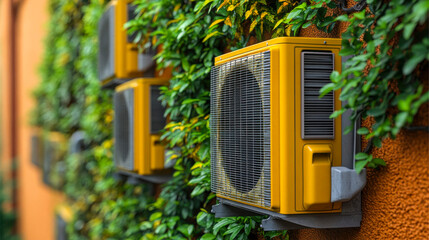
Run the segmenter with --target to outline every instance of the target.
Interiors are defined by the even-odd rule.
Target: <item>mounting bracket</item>
[[[147,183],[161,184],[171,180],[172,176],[170,174],[162,175],[140,175],[138,174],[125,171],[117,170],[113,175],[114,178],[119,181],[126,181],[130,184],[135,185]]]

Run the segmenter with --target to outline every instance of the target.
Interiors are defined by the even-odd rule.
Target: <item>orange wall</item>
[[[319,230],[315,229],[307,229],[290,231],[290,239],[374,239],[429,239],[429,133],[422,131],[415,132],[402,130],[395,140],[384,140],[382,148],[373,150],[374,157],[386,160],[387,166],[379,169],[369,169],[367,176],[367,184],[362,193],[362,223],[360,228]],[[341,37],[347,26],[342,24],[330,34],[323,33],[312,27],[301,31],[301,36],[312,37]],[[424,104],[412,125],[429,126],[428,109],[428,104]],[[427,85],[428,75],[421,79],[428,89]],[[362,125],[369,126],[369,122],[365,121]]]
[[[1,98],[0,105],[0,169],[9,179],[8,172],[5,170],[10,168],[10,163],[12,158],[11,147],[8,140],[6,139],[10,139],[11,133],[10,124],[10,120],[7,116],[10,109],[9,102],[5,99],[10,99],[10,82],[7,80],[10,79],[10,73],[8,60],[11,53],[10,48],[7,47],[10,41],[8,34],[10,30],[8,21],[6,20],[10,18],[9,10],[10,7],[9,2],[4,1],[0,1],[0,39],[1,43],[0,48],[0,100]]]
[[[54,239],[54,209],[57,204],[63,200],[63,196],[59,193],[52,190],[45,186],[42,182],[41,170],[31,164],[30,157],[30,146],[31,128],[29,125],[29,112],[35,104],[30,94],[40,81],[38,74],[38,67],[40,64],[44,47],[43,42],[46,32],[48,16],[47,6],[48,0],[22,0],[19,8],[16,25],[17,33],[16,43],[17,51],[17,84],[18,114],[17,126],[18,130],[18,177],[17,181],[18,187],[18,227],[19,233],[24,240],[47,240]],[[7,38],[8,34],[6,26],[9,22],[8,15],[3,14],[7,8],[8,1],[0,1],[1,14],[0,16],[1,70],[8,69],[8,55],[4,53],[10,51],[10,46]],[[2,117],[1,128],[2,130],[11,128],[5,116],[7,108],[1,108]],[[5,92],[3,86],[7,85],[10,80],[9,76],[3,73],[1,80],[1,86],[2,92]],[[3,93],[1,99],[2,106],[8,106],[11,104]],[[7,143],[9,138],[8,131],[2,132],[1,133],[2,141]],[[6,153],[2,155],[2,162],[6,156]]]

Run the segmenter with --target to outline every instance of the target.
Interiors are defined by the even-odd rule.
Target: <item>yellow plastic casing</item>
[[[127,8],[128,4],[132,3],[132,0],[112,0],[107,7],[114,7],[115,11],[114,38],[114,52],[115,56],[114,61],[114,74],[113,78],[126,79],[141,77],[142,76],[142,72],[138,70],[138,48],[137,44],[128,42],[127,39],[127,31],[124,26],[128,19],[128,13]],[[113,79],[109,78],[102,81],[103,85],[107,83]]]
[[[68,150],[68,144],[67,137],[63,134],[59,132],[48,132],[47,135],[47,139],[50,143],[47,144],[54,144],[55,148],[53,149],[55,152],[54,158],[54,162],[56,162],[64,160],[64,158]]]
[[[141,175],[150,175],[164,172],[164,147],[160,142],[160,138],[161,134],[151,134],[150,131],[150,85],[162,85],[166,86],[170,83],[168,78],[138,78],[140,79],[135,79],[120,85],[114,90],[117,92],[123,91],[131,88],[134,89],[134,168],[137,173]]]
[[[56,207],[56,212],[64,221],[68,223],[72,221],[73,220],[73,216],[74,214],[72,209],[69,205],[65,204],[62,204]]]
[[[341,203],[330,204],[330,166],[341,166],[341,118],[335,118],[334,123],[334,139],[302,140],[301,135],[301,51],[328,51],[334,53],[334,67],[336,71],[341,71],[341,58],[338,54],[341,48],[341,39],[320,38],[282,37],[259,43],[215,58],[215,66],[223,64],[235,59],[262,52],[270,51],[271,57],[271,91],[270,95],[271,103],[271,132],[271,207],[265,209],[283,214],[297,214],[337,212],[341,212]],[[318,159],[310,159],[308,164],[304,165],[304,150],[307,145],[313,147],[315,151],[330,149],[329,158],[329,169],[323,162],[324,167],[314,166],[313,161],[318,164]],[[335,111],[341,108],[339,97],[340,91],[335,91],[334,96]],[[218,197],[240,202],[218,194]],[[242,201],[242,204],[253,205]],[[311,182],[310,178],[317,179]]]

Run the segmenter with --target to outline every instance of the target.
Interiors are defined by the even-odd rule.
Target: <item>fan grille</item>
[[[98,54],[98,68],[99,80],[102,81],[110,78],[114,76],[114,43],[115,39],[114,30],[115,24],[114,26],[115,16],[115,7],[111,5],[104,13],[99,21],[98,30],[99,49]]]
[[[134,135],[134,89],[128,89],[123,91],[117,92],[114,95],[114,137],[115,141],[114,146],[114,157],[115,165],[119,168],[132,171],[134,168],[134,145],[133,141]]]
[[[212,68],[211,77],[211,114],[210,125],[211,129],[212,183],[212,190],[222,196],[264,207],[269,207],[271,198],[270,173],[270,51],[260,53],[240,58]]]

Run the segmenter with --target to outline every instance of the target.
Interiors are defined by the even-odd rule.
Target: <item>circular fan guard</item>
[[[249,69],[244,66],[237,66],[230,71],[224,80],[220,95],[222,107],[220,111],[219,144],[221,150],[222,165],[231,184],[238,192],[245,194],[251,191],[257,184],[262,174],[263,164],[263,114],[263,103],[259,85],[256,78]]]

